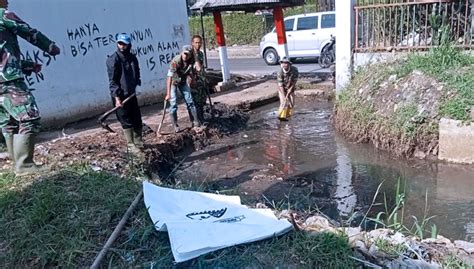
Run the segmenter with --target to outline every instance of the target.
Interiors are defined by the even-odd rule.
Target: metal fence
[[[472,17],[474,6],[474,1],[470,0],[357,0],[355,8],[355,52],[370,51],[413,50],[421,50],[436,46],[444,42],[451,42],[456,46],[467,48],[474,48],[474,25]]]

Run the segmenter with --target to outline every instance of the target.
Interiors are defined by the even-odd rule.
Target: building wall
[[[20,40],[23,56],[43,64],[43,72],[26,78],[28,86],[35,89],[34,94],[39,105],[44,125],[60,125],[96,115],[112,107],[111,106],[105,62],[107,57],[116,50],[115,38],[118,33],[129,33],[132,37],[133,49],[137,54],[141,68],[142,85],[138,90],[140,103],[151,103],[160,101],[165,92],[165,79],[170,60],[178,53],[181,46],[189,43],[189,34],[185,0],[33,0],[16,0],[10,2],[9,10],[13,11],[22,19],[57,43],[61,50],[61,54],[53,58],[25,41]]]

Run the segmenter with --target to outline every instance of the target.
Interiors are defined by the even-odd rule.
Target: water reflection
[[[293,125],[286,122],[280,122],[275,125],[276,126],[271,135],[269,134],[267,139],[263,139],[263,155],[266,160],[276,166],[276,167],[280,172],[282,176],[287,176],[294,173],[293,157],[297,154],[296,150],[296,146],[292,139],[294,134],[293,129]]]
[[[474,240],[474,167],[470,167],[425,161],[409,160],[398,160],[383,152],[378,151],[369,145],[352,144],[337,136],[330,123],[331,103],[320,103],[298,102],[298,107],[294,116],[287,122],[278,122],[273,106],[264,107],[254,113],[247,129],[236,135],[223,139],[203,152],[193,154],[190,159],[195,165],[182,171],[183,178],[190,177],[210,178],[217,183],[225,183],[226,187],[236,183],[244,195],[260,200],[264,194],[267,200],[284,201],[295,207],[304,209],[317,207],[325,213],[337,219],[350,217],[354,212],[365,212],[371,204],[378,186],[383,182],[377,202],[387,201],[389,207],[393,205],[398,180],[406,184],[405,217],[410,220],[412,215],[421,218],[425,213],[425,207],[428,207],[428,216],[437,215],[433,220],[442,235],[453,239]],[[372,215],[384,210],[383,207],[373,207]],[[425,203],[426,193],[429,197]]]
[[[337,167],[336,165],[337,176],[336,183],[337,185],[334,197],[337,201],[338,205],[337,208],[339,212],[342,216],[347,217],[352,213],[353,213],[357,202],[357,196],[352,186],[352,164],[349,155],[345,146],[339,143],[336,143],[337,147],[336,151],[337,159],[336,157]]]

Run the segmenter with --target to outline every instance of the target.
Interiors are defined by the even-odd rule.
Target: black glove
[[[60,48],[53,43],[52,43],[49,48],[49,49],[48,53],[52,56],[56,56],[56,55],[60,54]]]

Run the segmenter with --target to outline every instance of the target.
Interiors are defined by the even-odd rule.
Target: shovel
[[[114,133],[116,132],[112,129],[111,129],[109,125],[105,123],[105,121],[107,117],[121,107],[114,107],[106,112],[100,117],[99,117],[98,121],[101,126],[101,127],[110,132]],[[126,103],[131,99],[136,96],[136,93],[134,93],[122,101],[122,108],[125,103]]]

